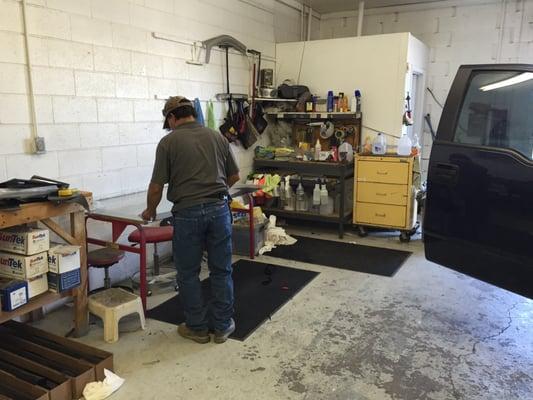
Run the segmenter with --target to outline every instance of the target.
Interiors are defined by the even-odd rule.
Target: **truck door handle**
[[[457,176],[459,171],[459,166],[454,164],[444,163],[437,163],[434,168],[433,174],[433,178],[439,182],[449,184],[455,184],[457,180]]]

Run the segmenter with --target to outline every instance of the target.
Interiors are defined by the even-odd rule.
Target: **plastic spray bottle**
[[[321,199],[321,192],[320,183],[318,180],[314,187],[313,194],[312,202],[313,208],[313,212],[319,213],[320,209]]]
[[[328,210],[329,196],[325,181],[324,180],[321,186],[320,197],[320,214],[324,215],[328,215]]]
[[[302,183],[301,179],[300,181],[296,191],[296,210],[299,211],[305,211],[306,207],[305,203],[306,201],[305,196],[305,192]]]
[[[292,189],[290,185],[290,176],[286,177],[285,191],[285,195],[286,201],[284,209],[290,211],[294,210],[294,194]]]

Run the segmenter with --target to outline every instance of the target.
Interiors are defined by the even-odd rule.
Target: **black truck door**
[[[424,222],[424,236],[426,259],[529,298],[533,298],[533,65],[482,65],[460,67],[445,104],[429,163],[427,199]]]

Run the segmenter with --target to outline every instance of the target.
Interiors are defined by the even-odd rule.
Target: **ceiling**
[[[359,0],[299,0],[300,2],[310,6],[320,14],[327,13],[358,10]],[[383,7],[405,5],[423,3],[437,2],[443,0],[365,0],[365,9]]]

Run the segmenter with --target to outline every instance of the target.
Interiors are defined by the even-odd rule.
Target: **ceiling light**
[[[493,84],[487,85],[480,88],[481,91],[489,91],[517,84],[533,79],[533,73],[527,72],[518,75]]]

